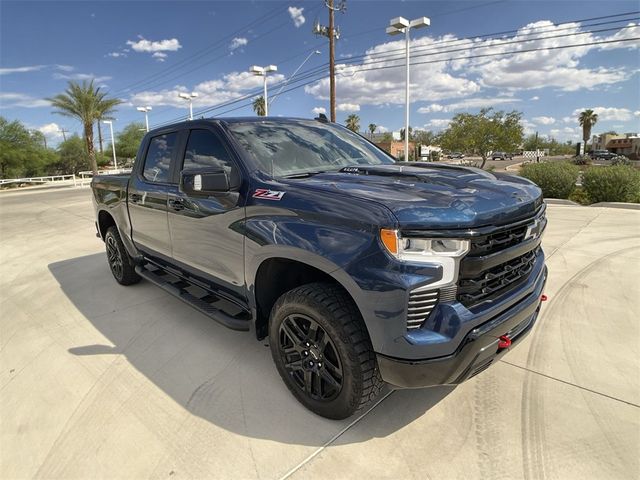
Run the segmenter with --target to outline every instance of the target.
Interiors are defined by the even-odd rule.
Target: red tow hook
[[[510,347],[512,343],[512,342],[511,338],[507,335],[503,335],[499,337],[498,349],[505,349]]]
[[[539,301],[544,302],[548,300],[548,298],[546,294],[542,294]]]

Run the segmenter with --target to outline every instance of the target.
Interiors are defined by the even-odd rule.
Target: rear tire
[[[330,419],[345,419],[371,402],[379,393],[383,384],[379,373],[375,356],[366,328],[359,312],[350,297],[339,286],[323,283],[313,283],[296,288],[282,295],[271,310],[269,336],[272,356],[281,377],[294,396],[307,408],[317,414]]]
[[[118,230],[116,226],[110,226],[105,235],[105,243],[108,263],[112,273],[117,282],[124,286],[138,283],[142,278],[136,273],[134,264],[123,243]]]

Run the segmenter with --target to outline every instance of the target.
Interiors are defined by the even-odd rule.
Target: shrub
[[[611,161],[611,165],[631,165],[630,161],[626,156],[622,155],[618,155],[618,156],[612,158]]]
[[[569,197],[569,201],[570,200],[583,205],[588,205],[591,203],[589,198],[587,194],[583,188],[581,187],[576,187],[576,188],[571,194]]]
[[[584,173],[582,185],[592,203],[603,202],[629,202],[640,203],[640,171],[633,167],[625,165],[616,165],[589,169]]]
[[[574,157],[572,161],[576,165],[587,165],[591,164],[591,158],[587,155],[578,156],[580,155]]]
[[[580,172],[578,167],[568,162],[545,162],[541,163],[531,163],[521,166],[520,175],[536,183],[542,190],[544,198],[554,198],[567,199],[573,191]]]

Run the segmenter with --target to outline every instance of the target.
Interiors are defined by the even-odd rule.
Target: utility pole
[[[62,133],[63,137],[63,141],[67,142],[66,141],[66,133],[68,133],[68,130],[66,130],[63,128],[64,129],[60,129],[58,130]]]
[[[539,159],[538,142],[538,131],[536,131],[535,138],[536,156],[536,163],[539,163]]]
[[[328,27],[320,25],[317,21],[314,25],[313,34],[325,36],[329,39],[329,51],[330,97],[330,115],[332,123],[336,121],[336,97],[335,74],[335,40],[340,38],[340,30],[334,27],[334,12],[339,11],[343,13],[346,11],[346,0],[340,0],[339,5],[334,7],[334,0],[325,0],[325,5],[329,11],[329,23]]]

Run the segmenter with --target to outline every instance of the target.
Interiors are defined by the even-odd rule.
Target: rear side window
[[[170,174],[170,166],[177,140],[177,133],[173,132],[155,137],[151,139],[145,160],[143,172],[143,176],[146,180],[157,183],[168,183]]]

